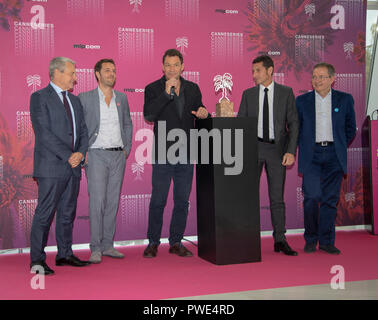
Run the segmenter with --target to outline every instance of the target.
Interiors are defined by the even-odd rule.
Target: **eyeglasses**
[[[327,79],[328,78],[332,78],[329,76],[324,76],[320,75],[322,76],[312,76],[312,80],[316,80],[314,81],[318,80],[322,80],[320,81]]]

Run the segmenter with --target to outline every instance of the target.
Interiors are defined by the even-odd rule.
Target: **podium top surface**
[[[257,117],[212,117],[214,118],[200,119],[196,119],[196,123],[198,127],[223,127],[227,126],[228,127],[235,128],[252,127],[257,126]]]

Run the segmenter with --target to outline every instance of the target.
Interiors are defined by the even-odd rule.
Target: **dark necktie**
[[[74,137],[73,120],[71,111],[66,95],[66,91],[62,91],[63,101],[64,106],[70,123],[72,131],[72,144],[71,146],[73,151],[74,147]]]
[[[268,94],[268,88],[265,88],[264,91],[265,91],[263,105],[263,141],[265,142],[269,142],[269,113]]]

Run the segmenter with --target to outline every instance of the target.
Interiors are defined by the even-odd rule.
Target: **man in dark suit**
[[[72,251],[72,234],[81,175],[81,162],[88,148],[88,134],[84,119],[82,106],[79,99],[68,91],[72,89],[76,79],[75,64],[72,60],[62,57],[58,57],[50,60],[49,71],[51,82],[47,87],[32,94],[30,102],[30,114],[35,136],[34,159],[34,170],[33,175],[36,179],[38,184],[38,204],[35,211],[31,231],[31,269],[35,272],[41,272],[46,275],[55,273],[45,262],[46,256],[44,249],[47,243],[49,230],[56,211],[56,238],[58,250],[56,258],[56,265],[61,266],[65,265],[80,266],[88,265],[88,263],[77,258]]]
[[[314,90],[310,92],[297,97],[296,102],[299,117],[300,127],[298,144],[299,159],[298,172],[303,175],[304,209],[304,221],[305,231],[304,236],[306,243],[304,250],[308,253],[315,252],[319,241],[319,249],[332,254],[339,254],[340,250],[334,246],[335,238],[335,220],[337,210],[336,206],[339,198],[342,178],[347,172],[347,147],[355,136],[356,126],[353,97],[349,94],[331,89],[333,83],[335,79],[335,70],[332,65],[325,63],[320,63],[313,68],[312,83]]]
[[[256,86],[248,89],[243,92],[242,98],[238,114],[238,117],[252,117],[257,118],[258,152],[258,159],[259,177],[264,166],[267,174],[271,214],[274,242],[274,251],[278,252],[282,251],[286,255],[296,256],[297,252],[291,249],[287,242],[285,235],[285,216],[284,187],[286,172],[286,167],[294,164],[297,146],[298,130],[298,118],[295,103],[295,98],[291,88],[273,82],[273,77],[274,65],[272,59],[268,56],[260,56],[253,60],[252,69],[253,78]]]
[[[168,141],[164,133],[174,129],[180,129],[185,131],[188,141],[190,129],[194,128],[195,117],[203,119],[208,117],[208,113],[202,104],[202,96],[198,85],[181,77],[184,67],[182,54],[177,49],[171,49],[166,51],[163,57],[163,69],[164,77],[148,85],[145,90],[144,116],[147,121],[154,122],[155,154],[152,176],[152,192],[150,204],[147,236],[149,240],[149,244],[142,255],[147,258],[156,257],[160,240],[164,211],[171,181],[174,183],[174,207],[171,219],[169,241],[170,247],[169,252],[183,257],[189,257],[193,255],[186,247],[181,244],[186,225],[190,192],[192,187],[193,171],[193,166],[187,157],[185,163],[173,163],[165,151],[176,142]],[[163,124],[167,127],[163,134],[157,129]],[[159,144],[160,140],[167,144],[164,151],[164,146]]]

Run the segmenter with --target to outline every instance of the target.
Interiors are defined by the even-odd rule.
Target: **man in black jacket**
[[[175,163],[166,150],[178,141],[167,141],[166,134],[175,129],[183,130],[186,134],[186,141],[189,141],[190,129],[194,128],[195,117],[202,119],[207,118],[209,114],[202,104],[202,96],[198,85],[182,78],[180,74],[184,71],[183,57],[177,49],[168,49],[163,56],[163,69],[164,77],[148,85],[145,90],[144,116],[147,121],[154,122],[155,154],[152,176],[152,192],[149,211],[149,219],[147,236],[149,240],[149,244],[142,255],[147,258],[156,257],[160,240],[163,221],[163,215],[172,178],[174,185],[174,207],[171,218],[169,239],[170,247],[169,252],[184,257],[189,257],[193,255],[181,242],[185,230],[188,210],[188,201],[192,185],[193,167],[187,156],[184,161]],[[158,130],[160,126],[164,126],[166,130]],[[186,152],[182,147],[178,152]]]
[[[264,167],[267,175],[271,216],[273,229],[274,247],[274,252],[282,252],[287,255],[293,256],[297,256],[297,252],[291,249],[285,237],[286,230],[285,226],[286,216],[286,211],[284,199],[284,192],[286,172],[286,168],[294,164],[297,146],[298,132],[299,125],[295,99],[292,88],[273,82],[274,62],[269,56],[263,55],[254,59],[252,63],[252,73],[256,86],[248,89],[243,92],[242,99],[237,117],[252,117],[257,119],[258,161],[259,177]]]

